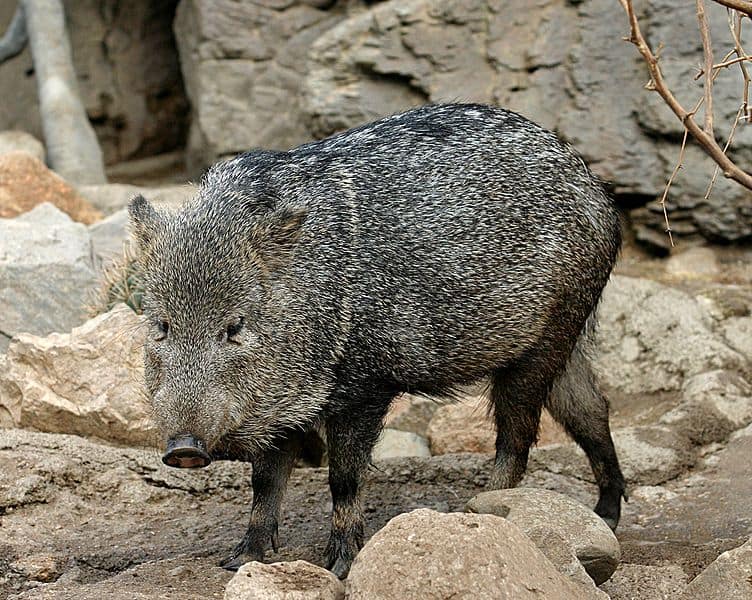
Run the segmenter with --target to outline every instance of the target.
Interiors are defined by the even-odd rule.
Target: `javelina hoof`
[[[594,511],[610,527],[613,532],[617,529],[621,514],[621,501],[622,497],[627,501],[627,495],[622,486],[616,486],[613,488],[608,488],[601,490],[600,497]]]
[[[349,572],[352,563],[362,544],[352,540],[348,540],[333,536],[330,539],[326,552],[327,559],[326,568],[340,579],[345,579]]]
[[[350,563],[339,557],[335,562],[329,569],[335,576],[342,580],[346,578],[349,572],[350,568]]]
[[[162,458],[163,463],[169,466],[181,468],[193,468],[204,467],[211,463],[211,458],[207,452],[203,441],[189,434],[175,437],[168,440],[166,451]]]
[[[219,563],[219,566],[224,569],[231,571],[236,571],[245,563],[253,561],[263,562],[263,553],[242,553],[238,554],[234,554],[226,558]]]

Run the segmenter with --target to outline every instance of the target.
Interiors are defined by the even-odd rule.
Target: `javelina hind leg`
[[[261,453],[253,459],[252,485],[253,489],[253,500],[250,519],[248,528],[241,542],[236,546],[231,555],[221,562],[220,566],[229,570],[236,570],[243,564],[250,561],[262,561],[269,544],[276,553],[278,546],[278,524],[280,517],[282,500],[290,474],[300,450],[300,436],[292,433],[290,438],[279,443],[279,448]]]
[[[535,442],[543,403],[549,387],[534,370],[515,365],[494,372],[491,379],[491,398],[497,431],[495,464],[490,483],[491,489],[514,488],[520,481],[525,473],[530,448]]]
[[[621,497],[626,499],[625,482],[619,464],[610,431],[608,414],[609,410],[608,401],[598,388],[597,381],[590,365],[585,356],[576,348],[564,373],[555,382],[546,406],[555,420],[562,424],[568,433],[584,450],[590,462],[599,490],[599,499],[594,510],[613,530],[619,524],[621,507]]]
[[[349,415],[333,415],[327,419],[326,426],[329,455],[329,481],[333,503],[333,507],[330,536],[326,550],[327,568],[342,580],[347,576],[352,562],[363,544],[364,532],[364,518],[362,512],[360,497],[360,487],[361,481],[370,461],[371,451],[381,431],[383,416],[387,409],[363,409],[359,407],[358,413]]]

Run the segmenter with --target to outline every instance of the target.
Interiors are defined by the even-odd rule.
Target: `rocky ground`
[[[752,512],[748,500],[752,495],[752,253],[748,247],[683,246],[667,259],[650,258],[629,241],[602,302],[596,366],[612,401],[612,427],[631,495],[615,537],[589,510],[597,497],[585,457],[546,414],[523,486],[513,493],[478,497],[487,484],[494,435],[475,387],[459,404],[441,405],[429,399],[406,396],[397,401],[375,453],[365,496],[369,540],[344,587],[314,565],[321,565],[331,506],[325,467],[296,468],[285,501],[279,551],[268,558],[286,565],[249,565],[235,577],[215,566],[243,535],[251,499],[249,464],[219,462],[200,472],[174,471],[161,464],[141,386],[140,319],[128,306],[91,297],[103,263],[120,253],[126,237],[123,205],[137,190],[168,207],[191,194],[189,185],[141,189],[126,184],[75,188],[44,168],[37,146],[17,137],[5,143],[20,151],[0,155],[0,400],[0,598],[225,598],[282,597],[301,587],[324,590],[319,597],[348,598],[538,597],[551,598],[752,598]]]

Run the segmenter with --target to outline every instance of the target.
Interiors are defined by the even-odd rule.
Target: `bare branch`
[[[0,64],[20,53],[27,44],[28,38],[25,20],[25,13],[22,2],[19,3],[9,26],[2,38],[0,38]]]
[[[704,110],[705,115],[704,124],[704,130],[709,136],[714,137],[713,128],[713,98],[712,94],[713,82],[712,71],[713,73],[713,55],[711,38],[708,24],[705,12],[704,0],[696,0],[697,15],[703,48],[705,77],[704,92],[705,103]]]
[[[738,124],[742,117],[742,115],[746,109],[746,105],[742,105],[738,111],[728,138],[723,149],[724,154],[728,149],[733,140],[734,135]],[[704,200],[708,200],[718,175],[720,168],[716,163],[711,180],[704,196]]]
[[[725,177],[733,179],[748,189],[752,189],[752,174],[748,173],[740,168],[725,154],[712,135],[703,130],[693,118],[694,112],[690,113],[680,103],[668,87],[666,83],[656,57],[642,34],[634,9],[632,0],[619,0],[629,19],[631,31],[629,41],[635,44],[646,62],[655,90],[663,99],[704,151],[720,166]],[[710,67],[712,71],[712,61]]]
[[[680,168],[682,168],[688,133],[687,129],[685,129],[678,158],[677,163],[669,179],[666,184],[660,203],[662,208],[667,232],[672,247],[674,247],[674,243],[666,206],[666,202],[670,188]]]
[[[726,7],[743,13],[752,18],[752,2],[745,0],[713,0],[717,3],[722,5]]]
[[[736,54],[739,61],[740,68],[744,82],[743,87],[743,102],[742,106],[743,114],[749,123],[752,119],[752,113],[750,113],[748,100],[749,98],[750,76],[744,63],[744,59],[748,58],[741,44],[741,39],[742,15],[738,12],[733,12],[728,10],[728,22],[731,33],[734,40]]]

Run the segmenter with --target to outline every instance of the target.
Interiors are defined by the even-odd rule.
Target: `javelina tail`
[[[624,479],[617,458],[609,427],[609,403],[599,388],[596,376],[592,368],[589,355],[594,342],[596,316],[594,311],[588,319],[570,357],[565,370],[555,381],[545,406],[555,420],[565,427],[567,432],[584,450],[592,467],[601,495],[596,512],[607,520],[612,519],[618,520],[621,497],[627,498]]]

